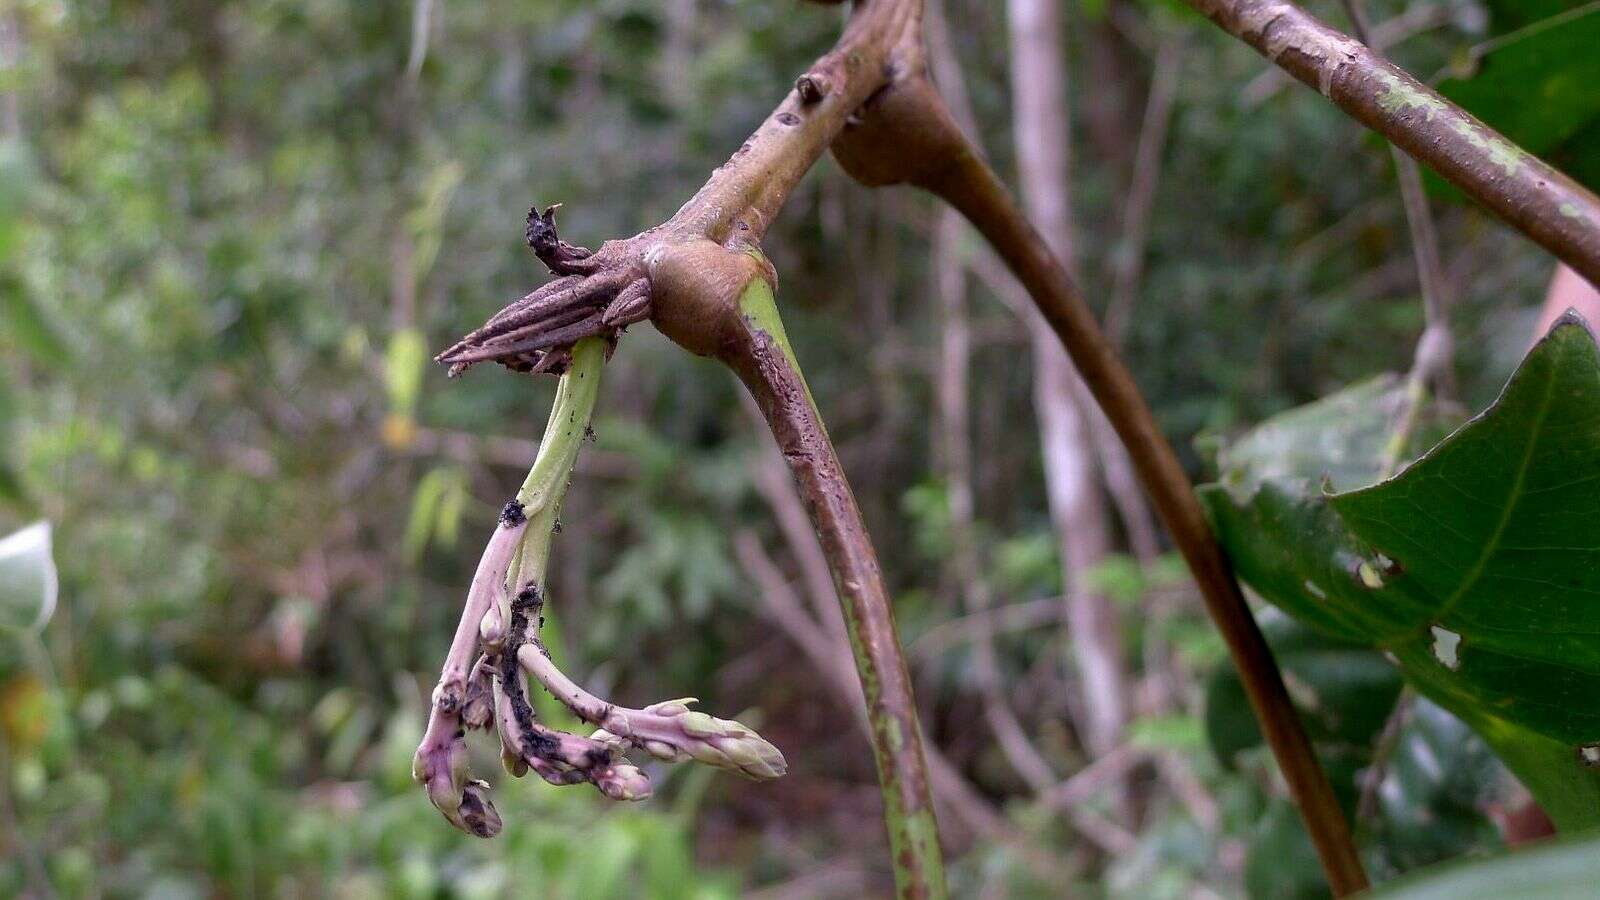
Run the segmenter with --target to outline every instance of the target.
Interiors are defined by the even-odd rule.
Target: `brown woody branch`
[[[1078,290],[1036,232],[1020,214],[1004,186],[980,158],[969,152],[929,187],[967,215],[1021,281],[1068,350],[1077,368],[1129,451],[1133,464],[1189,567],[1246,686],[1249,697],[1309,828],[1336,896],[1365,888],[1366,880],[1341,811],[1284,688],[1280,672],[1252,616],[1175,452],[1162,434],[1129,371],[1118,358]]]
[[[1600,198],[1494,131],[1358,41],[1326,25],[1286,0],[1185,0],[1229,33],[1245,41],[1289,74],[1322,93],[1353,118],[1384,136],[1595,283],[1600,283]]]
[[[794,479],[830,567],[845,616],[871,728],[871,741],[878,768],[899,896],[913,898],[944,896],[942,861],[921,734],[911,684],[880,565],[836,453],[775,318],[759,319],[761,304],[771,307],[770,287],[752,282],[748,290],[765,293],[765,300],[751,302],[747,293],[721,328],[722,341],[716,355],[743,381],[759,408]]]
[[[953,121],[936,91],[921,72],[913,72],[877,94],[860,116],[860,124],[843,132],[833,152],[851,175],[870,185],[908,183],[928,190],[951,203],[971,221],[1027,289],[1126,446],[1139,475],[1190,568],[1246,686],[1253,707],[1299,807],[1336,895],[1351,894],[1367,885],[1348,825],[1289,699],[1277,667],[1177,457],[1157,425],[1136,384],[1060,262],[1021,212],[999,179]]]

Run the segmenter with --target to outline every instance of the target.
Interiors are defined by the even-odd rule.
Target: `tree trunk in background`
[[[1097,22],[1085,22],[1077,45],[1082,53],[1082,66],[1087,69],[1093,89],[1080,94],[1085,143],[1091,150],[1096,166],[1103,166],[1122,183],[1128,182],[1134,160],[1128,149],[1136,145],[1139,121],[1134,114],[1139,109],[1148,70],[1141,57],[1120,34],[1113,22],[1115,0],[1106,0],[1104,11]]]
[[[1104,499],[1097,483],[1090,423],[1078,403],[1080,379],[1055,335],[1038,314],[1029,316],[1034,365],[1034,397],[1039,423],[1049,506],[1062,554],[1070,640],[1084,687],[1078,722],[1086,745],[1096,756],[1109,752],[1118,745],[1126,718],[1126,675],[1117,613],[1108,598],[1092,590],[1084,575],[1104,559],[1112,544]],[[1072,230],[1067,179],[1069,130],[1064,55],[1056,0],[1008,0],[1014,132],[1022,194],[1031,217],[1059,257],[1071,268]]]
[[[22,41],[18,17],[13,11],[9,10],[0,15],[0,72],[20,66],[22,53]],[[0,139],[17,139],[21,138],[20,91],[13,89],[0,91]]]
[[[688,109],[695,101],[690,74],[694,58],[694,32],[698,16],[697,0],[664,0],[661,5],[665,21],[665,32],[660,59],[659,82],[662,86],[665,98],[676,110]]]

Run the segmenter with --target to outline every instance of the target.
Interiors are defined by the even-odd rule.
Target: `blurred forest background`
[[[655,799],[620,807],[587,790],[496,778],[505,834],[482,842],[447,827],[409,775],[427,699],[483,539],[532,458],[556,382],[483,367],[454,382],[427,357],[546,276],[520,238],[528,206],[563,201],[563,236],[592,246],[666,219],[838,35],[841,11],[791,0],[257,0],[0,0],[0,535],[42,518],[53,525],[61,603],[41,634],[0,636],[0,895],[203,897],[800,897],[881,895],[889,883],[871,757],[830,666],[832,589],[781,464],[728,374],[637,325],[607,367],[593,443],[582,454],[554,555],[549,643],[571,673],[629,703],[687,694],[755,725],[789,757],[790,775],[762,786],[687,766],[660,776]],[[1206,694],[1225,652],[1099,426],[1069,389],[1042,383],[1015,291],[970,235],[913,192],[862,190],[825,159],[799,188],[767,240],[791,333],[881,551],[932,741],[952,774],[942,810],[961,896],[1201,897],[1317,896],[1316,869],[1261,747],[1221,756],[1206,738]],[[1209,441],[1377,372],[1406,370],[1423,318],[1391,160],[1379,142],[1214,27],[1157,0],[1063,3],[1074,257],[1092,302],[1113,315],[1132,368],[1197,480],[1206,479]],[[1465,405],[1481,409],[1527,346],[1552,261],[1474,209],[1436,195]],[[1437,745],[1476,762],[1397,761],[1461,816],[1424,806],[1365,809],[1362,834],[1423,826],[1369,859],[1377,877],[1501,841],[1485,813],[1510,801],[1505,779],[1442,712]],[[956,58],[977,131],[1002,172],[1016,173],[1005,3],[945,0],[934,71],[948,88]],[[1392,56],[1423,79],[1442,73],[1491,30],[1491,12],[1473,0],[1380,0],[1370,11]],[[1108,633],[1074,646],[1062,594],[1098,597]],[[1003,694],[1032,770],[995,738],[989,698]],[[1114,697],[1083,684],[1095,666],[1112,666]],[[1315,0],[1312,11],[1345,28],[1336,4]],[[485,741],[477,771],[499,771]],[[1063,483],[1083,490],[1052,508]]]

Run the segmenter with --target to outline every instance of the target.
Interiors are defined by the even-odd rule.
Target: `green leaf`
[[[1525,897],[1543,900],[1584,900],[1595,896],[1600,877],[1600,837],[1585,840],[1554,842],[1512,852],[1492,859],[1450,864],[1399,880],[1376,891],[1372,896],[1386,900],[1501,900],[1508,897]]]
[[[1423,697],[1414,702],[1388,761],[1385,780],[1377,794],[1380,816],[1377,825],[1377,843],[1390,869],[1401,872],[1453,858],[1471,849],[1500,846],[1499,831],[1481,811],[1502,780],[1503,770],[1484,741],[1462,721]]]
[[[432,539],[445,546],[453,545],[459,531],[460,519],[467,496],[467,475],[459,466],[447,465],[429,470],[417,483],[412,496],[411,508],[403,543],[405,557],[413,563],[417,562]]]
[[[49,523],[41,521],[0,539],[0,629],[21,633],[37,633],[43,629],[53,614],[57,602],[58,586],[57,571],[51,555],[51,529]]]
[[[1548,3],[1527,6],[1506,3],[1506,15],[1496,6],[1497,21],[1524,21],[1529,23],[1474,50],[1475,70],[1470,76],[1447,79],[1439,85],[1440,92],[1525,149],[1540,156],[1595,188],[1600,181],[1600,76],[1600,2],[1562,11]],[[1536,21],[1526,17],[1552,12],[1559,13]]]
[[[1384,724],[1401,690],[1401,674],[1377,652],[1364,644],[1327,637],[1272,610],[1262,610],[1261,627],[1281,667],[1291,695],[1311,737],[1321,750],[1330,744],[1369,749]],[[1261,745],[1264,741],[1236,670],[1229,663],[1218,666],[1207,681],[1205,707],[1206,735],[1214,753],[1225,766],[1232,766],[1241,752]]]
[[[1244,881],[1247,896],[1253,900],[1322,900],[1331,896],[1313,845],[1306,834],[1295,807],[1285,800],[1273,800],[1252,835],[1245,862]]]
[[[1600,641],[1600,361],[1592,334],[1576,319],[1566,319],[1535,347],[1494,405],[1395,478],[1376,486],[1329,497],[1329,502],[1357,538],[1374,551],[1370,562],[1385,573],[1367,606],[1373,634],[1409,667],[1505,719],[1574,744],[1600,740]]]
[[[1473,726],[1503,756],[1562,828],[1600,824],[1600,778],[1581,761],[1582,748],[1600,738],[1600,549],[1600,358],[1593,337],[1579,319],[1567,316],[1531,351],[1497,402],[1395,477],[1373,486],[1338,494],[1309,490],[1303,464],[1271,479],[1224,473],[1230,487],[1212,485],[1201,491],[1240,576],[1267,600],[1328,633],[1386,650],[1422,692]],[[1329,434],[1350,433],[1354,447],[1382,409],[1355,410]],[[1298,420],[1318,429],[1329,419],[1300,412]],[[1262,461],[1234,458],[1236,464],[1260,466]]]
[[[1376,871],[1400,872],[1500,843],[1497,830],[1478,809],[1487,791],[1500,783],[1502,770],[1485,744],[1462,722],[1426,699],[1418,699],[1412,706],[1387,763],[1376,816],[1357,830],[1365,854]],[[1373,764],[1379,738],[1394,709],[1401,683],[1400,673],[1376,649],[1322,635],[1268,607],[1260,615],[1263,632],[1282,667],[1289,690],[1342,807],[1352,817],[1357,808],[1364,774]],[[1250,839],[1245,872],[1246,889],[1252,899],[1328,897],[1310,839],[1293,807],[1274,799]],[[1223,664],[1208,679],[1205,712],[1208,739],[1225,766],[1232,766],[1238,754],[1264,743],[1240,682],[1231,666]]]
[[[71,361],[72,352],[49,315],[37,305],[20,280],[0,274],[0,334],[4,334],[21,351],[41,364],[53,367],[63,367]]]
[[[427,364],[428,356],[425,339],[417,328],[402,328],[394,333],[390,339],[385,355],[384,376],[391,412],[410,416],[415,410],[424,371]]]
[[[1493,36],[1505,36],[1538,22],[1593,5],[1593,0],[1488,0],[1485,4],[1490,14],[1489,34]]]
[[[1336,490],[1370,484],[1379,477],[1382,455],[1407,400],[1402,378],[1389,372],[1345,389],[1309,404],[1280,413],[1217,452],[1221,484],[1243,499],[1253,495],[1262,484],[1273,483],[1308,490],[1325,480]],[[1430,429],[1440,438],[1445,432],[1436,423]]]

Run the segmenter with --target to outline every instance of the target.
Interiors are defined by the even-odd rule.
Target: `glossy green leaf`
[[[1324,497],[1324,489],[1348,489],[1372,483],[1380,477],[1383,454],[1406,403],[1403,379],[1389,373],[1273,417],[1218,452],[1219,482],[1199,488],[1221,538],[1249,585],[1283,610],[1328,634],[1369,646],[1368,634],[1345,608],[1363,605],[1366,592],[1353,590],[1344,603],[1324,603],[1329,587],[1342,587],[1359,576],[1360,553]],[[1409,457],[1433,435],[1442,435],[1449,420],[1430,410],[1405,455]]]
[[[1514,851],[1492,859],[1450,864],[1397,881],[1376,891],[1372,896],[1386,900],[1501,900],[1508,897],[1538,898],[1542,900],[1585,900],[1595,897],[1600,880],[1600,837],[1585,840],[1556,842]]]
[[[1497,402],[1396,476],[1373,486],[1337,494],[1308,489],[1304,466],[1269,480],[1226,474],[1228,486],[1208,486],[1202,492],[1240,575],[1261,595],[1297,617],[1331,634],[1384,649],[1424,693],[1474,726],[1518,773],[1563,828],[1600,823],[1600,780],[1581,760],[1582,747],[1600,739],[1600,594],[1600,367],[1594,338],[1580,321],[1567,317],[1531,351]],[[1380,409],[1351,415],[1333,429],[1361,436]],[[1329,419],[1302,415],[1299,420],[1319,429]]]
[[[1478,48],[1473,58],[1476,65],[1470,76],[1447,79],[1439,85],[1439,91],[1524,148],[1594,186],[1600,173],[1600,122],[1600,40],[1600,4],[1590,3],[1561,11],[1553,4],[1508,4],[1504,15],[1497,6],[1497,20],[1527,23]],[[1532,16],[1556,13],[1536,20]]]
[[[0,630],[25,633],[41,631],[47,623],[55,610],[58,589],[57,572],[51,553],[51,529],[48,522],[39,522],[0,539]]]
[[[1368,633],[1431,681],[1530,729],[1576,744],[1600,739],[1600,623],[1600,355],[1587,328],[1571,318],[1558,325],[1532,350],[1495,405],[1389,482],[1330,497],[1329,502],[1370,555],[1365,560],[1383,573],[1375,579],[1354,579],[1382,602],[1362,604]]]

